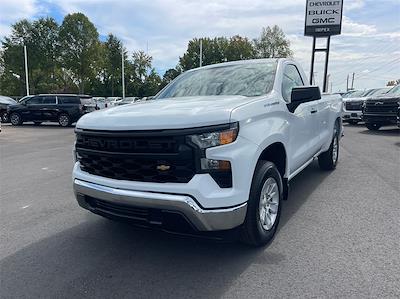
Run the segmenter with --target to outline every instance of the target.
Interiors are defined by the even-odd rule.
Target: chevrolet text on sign
[[[306,9],[305,34],[307,36],[316,36],[323,37],[321,36],[339,35],[341,32],[342,14],[343,4],[343,0],[324,1],[320,0],[307,0]]]

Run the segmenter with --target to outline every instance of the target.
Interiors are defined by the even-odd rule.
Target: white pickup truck
[[[102,216],[114,219],[124,218],[138,224],[181,233],[193,233],[239,231],[243,242],[257,246],[264,245],[271,240],[277,228],[281,212],[282,200],[287,198],[289,182],[317,157],[322,170],[334,170],[338,161],[339,146],[342,130],[341,116],[343,99],[337,95],[321,95],[318,87],[308,86],[306,77],[301,67],[294,61],[287,59],[264,59],[225,63],[203,67],[185,72],[167,86],[152,100],[93,112],[81,118],[76,127],[75,165],[73,171],[73,184],[76,197],[80,206]]]

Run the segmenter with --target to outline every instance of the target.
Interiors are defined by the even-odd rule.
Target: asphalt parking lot
[[[337,170],[331,173],[320,171],[316,162],[311,165],[292,182],[289,201],[285,202],[279,231],[271,246],[261,249],[252,249],[238,243],[223,243],[178,237],[158,232],[143,231],[121,223],[114,223],[81,209],[74,200],[71,183],[73,128],[64,129],[54,125],[12,127],[4,124],[0,136],[0,211],[1,241],[0,256],[0,298],[120,298],[124,297],[159,298],[225,298],[352,297],[365,298],[400,297],[400,130],[393,126],[373,133],[362,126],[346,126],[341,145],[340,160]]]

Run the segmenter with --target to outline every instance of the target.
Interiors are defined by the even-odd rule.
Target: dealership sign
[[[321,37],[341,34],[342,15],[343,9],[343,0],[307,0],[306,9],[305,32],[305,36],[312,36]]]

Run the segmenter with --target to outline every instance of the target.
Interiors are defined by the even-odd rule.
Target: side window
[[[44,96],[43,99],[42,103],[45,104],[56,104],[56,97],[54,96]]]
[[[59,103],[62,104],[80,104],[80,99],[78,97],[72,96],[58,96]]]
[[[27,100],[26,102],[29,106],[30,105],[42,104],[43,98],[40,96],[36,96],[32,98]]]
[[[299,86],[304,86],[304,83],[296,66],[290,64],[286,66],[284,71],[282,83],[282,95],[284,99],[286,102],[290,102],[292,88]]]

